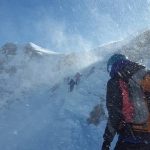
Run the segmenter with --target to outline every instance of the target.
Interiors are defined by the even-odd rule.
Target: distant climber
[[[80,81],[80,79],[82,75],[78,72],[77,72],[74,77],[75,81],[75,84],[78,85]]]
[[[99,126],[97,125],[101,122],[99,121],[105,117],[105,114],[102,104],[97,104],[99,105],[96,105],[90,113],[90,115],[88,119],[87,118],[87,123],[90,124],[94,124],[95,126]]]
[[[69,86],[69,91],[72,92],[76,83],[75,82],[72,78],[69,83],[68,83],[70,87]]]

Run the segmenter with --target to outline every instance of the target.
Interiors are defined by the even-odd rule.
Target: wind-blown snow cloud
[[[146,1],[142,2],[140,1],[132,3],[129,1],[123,1],[121,2],[114,0],[114,3],[109,0],[105,1],[99,1],[95,0],[91,1],[87,0],[87,1],[80,2],[76,4],[73,2],[68,4],[71,8],[66,11],[73,17],[71,21],[68,14],[64,19],[59,20],[52,15],[48,15],[45,11],[42,17],[35,25],[37,30],[40,34],[41,40],[45,43],[46,47],[50,47],[57,51],[62,51],[62,49],[66,51],[80,51],[89,50],[94,48],[101,44],[116,40],[119,40],[124,38],[139,30],[146,29],[149,25],[149,21],[150,16],[149,15],[148,6],[145,5],[149,3]],[[63,9],[65,9],[65,3],[59,6]],[[141,5],[141,9],[139,9],[139,5]]]
[[[89,50],[94,46],[92,42],[87,39],[80,34],[74,33],[68,33],[66,23],[64,22],[58,22],[54,20],[49,18],[50,17],[47,17],[41,20],[36,24],[36,29],[41,33],[41,39],[43,39],[47,45],[46,44],[47,48],[50,44],[53,48],[54,46],[54,49],[60,51],[58,50],[65,49],[66,52],[72,51]]]
[[[22,1],[16,1],[0,0],[0,18],[1,22],[0,27],[0,32],[1,36],[0,43],[1,45],[8,41],[13,42],[25,43],[30,41],[39,45],[50,49],[56,51],[66,52],[71,51],[82,51],[92,49],[104,43],[105,43],[122,39],[133,33],[146,28],[150,26],[150,8],[150,0],[121,0],[123,1],[115,0],[84,0],[82,1],[78,0],[74,1],[64,0],[47,1],[49,0],[41,1],[37,0],[29,1],[30,0]]]

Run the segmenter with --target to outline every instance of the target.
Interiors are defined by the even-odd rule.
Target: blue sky
[[[129,35],[150,27],[150,0],[0,0],[0,46],[7,42],[22,43],[32,42],[38,45],[51,50],[60,52],[67,51],[77,51],[88,50],[96,47],[102,44],[107,42],[119,40],[125,38]]]

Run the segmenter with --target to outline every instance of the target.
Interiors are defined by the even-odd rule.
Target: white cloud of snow
[[[94,47],[92,42],[88,40],[80,34],[73,33],[69,33],[68,30],[67,26],[65,22],[59,22],[55,20],[48,17],[44,17],[36,24],[36,28],[41,34],[42,32],[41,37],[47,44],[48,45],[52,45],[55,49],[59,51],[65,49],[66,52],[79,51],[84,51],[89,50]]]

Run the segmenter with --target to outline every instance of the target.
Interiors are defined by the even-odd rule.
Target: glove
[[[111,142],[109,141],[104,141],[102,147],[102,149],[100,150],[110,150],[110,146]]]

